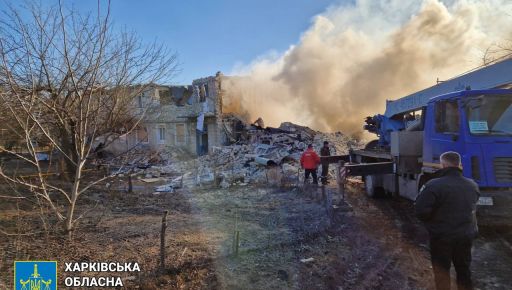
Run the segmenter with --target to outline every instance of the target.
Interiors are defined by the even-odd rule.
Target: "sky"
[[[281,53],[300,40],[301,33],[309,27],[314,16],[325,11],[329,6],[340,2],[340,0],[188,0],[158,0],[152,1],[130,0],[112,0],[112,19],[116,27],[134,31],[147,42],[155,40],[165,43],[169,48],[177,53],[181,72],[172,80],[172,84],[190,84],[193,79],[213,75],[218,71],[228,74],[238,65],[249,63],[258,57],[272,52]],[[96,10],[97,1],[75,1],[71,2],[80,10]]]
[[[188,85],[194,79],[211,76],[220,71],[227,75],[244,76],[237,78],[226,78],[222,85],[226,92],[223,100],[224,110],[244,116],[250,122],[262,116],[266,125],[279,126],[280,122],[289,121],[323,131],[355,133],[361,131],[361,122],[366,117],[385,110],[386,100],[399,98],[436,84],[436,79],[445,80],[465,72],[482,64],[484,53],[504,47],[512,47],[511,0],[254,0],[179,0],[155,1],[112,0],[111,18],[116,28],[135,32],[147,43],[160,42],[177,53],[181,71],[174,79],[160,83],[168,85]],[[61,0],[66,4],[84,12],[97,10],[97,0]],[[15,1],[40,1],[45,4],[54,3],[59,0],[0,0],[0,4]],[[105,6],[107,0],[99,0]]]

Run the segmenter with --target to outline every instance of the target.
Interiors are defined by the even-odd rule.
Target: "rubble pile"
[[[263,120],[246,126],[241,135],[245,138],[235,141],[230,145],[210,148],[209,154],[195,158],[184,150],[177,148],[152,152],[142,148],[135,148],[123,155],[113,158],[103,159],[112,172],[116,170],[124,175],[128,174],[146,183],[155,183],[155,192],[171,192],[178,188],[189,188],[199,186],[210,186],[228,188],[234,185],[261,184],[268,184],[276,186],[295,186],[303,182],[303,171],[300,166],[300,157],[309,144],[312,144],[316,152],[320,152],[324,141],[328,141],[331,155],[346,155],[350,147],[360,147],[359,143],[341,132],[331,133],[318,132],[306,127],[287,122],[277,128],[267,127],[262,129]],[[330,166],[330,175],[334,176],[335,166]]]
[[[358,142],[340,132],[332,133],[324,133],[315,131],[309,128],[289,123],[284,123],[278,128],[252,128],[248,133],[248,142],[244,143],[240,142],[230,145],[211,148],[210,153],[195,159],[180,159],[170,153],[162,153],[156,154],[166,162],[134,171],[142,179],[155,180],[151,178],[164,176],[169,183],[155,187],[155,191],[172,191],[176,188],[202,186],[213,186],[227,188],[235,185],[260,184],[283,185],[296,185],[303,181],[303,172],[300,168],[300,156],[309,144],[313,144],[315,150],[319,153],[324,141],[329,141],[331,155],[337,155],[346,154],[350,148],[359,146]],[[331,166],[331,175],[334,175],[334,166]]]

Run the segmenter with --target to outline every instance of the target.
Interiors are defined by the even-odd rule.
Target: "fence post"
[[[160,271],[162,271],[162,273],[165,269],[165,233],[167,225],[167,220],[168,210],[166,210],[162,218],[161,230],[160,245]]]
[[[338,191],[341,196],[342,199],[346,198],[345,197],[345,191],[346,179],[347,175],[346,168],[344,165],[345,162],[343,161],[339,161],[337,165],[337,177]]]

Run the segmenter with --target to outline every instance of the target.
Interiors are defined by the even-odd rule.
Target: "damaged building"
[[[259,118],[251,124],[235,114],[223,112],[223,96],[222,83],[227,77],[218,72],[215,76],[211,76],[194,80],[191,85],[183,86],[173,86],[150,84],[139,94],[133,99],[134,115],[142,114],[141,122],[133,132],[122,135],[106,148],[116,155],[137,148],[147,151],[160,152],[169,152],[176,151],[196,156],[209,154],[223,146],[233,144],[261,144],[274,147],[275,144],[286,144],[290,145],[307,140],[311,141],[315,135],[315,131],[308,128],[289,123],[283,123],[279,128],[265,127],[263,120]]]
[[[219,71],[215,76],[211,76],[194,80],[191,85],[183,86],[172,86],[152,84],[135,98],[134,103],[134,114],[145,114],[135,131],[124,135],[109,146],[109,150],[115,152],[123,152],[135,147],[140,147],[152,150],[159,151],[173,148],[183,150],[192,155],[203,155],[209,153],[214,146],[220,146],[230,141],[223,124],[222,103],[222,89],[221,84],[223,76]]]

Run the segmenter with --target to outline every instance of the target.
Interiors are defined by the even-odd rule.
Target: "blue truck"
[[[392,194],[415,200],[423,184],[436,176],[435,172],[440,168],[440,155],[447,151],[456,151],[462,156],[463,175],[475,180],[481,188],[481,197],[479,201],[479,215],[489,223],[500,223],[512,218],[512,89],[512,59],[506,59],[474,70],[431,87],[396,100],[386,102],[386,113],[367,117],[364,129],[377,135],[378,139],[368,143],[364,149],[351,150],[343,169],[344,176],[363,176],[366,191],[369,196]]]

